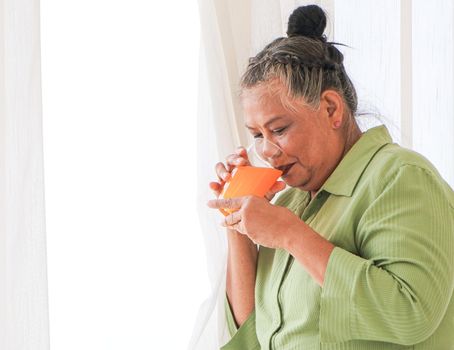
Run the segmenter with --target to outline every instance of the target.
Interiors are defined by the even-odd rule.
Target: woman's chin
[[[306,190],[308,184],[310,180],[310,176],[301,176],[301,174],[289,172],[284,176],[281,177],[282,181],[284,181],[287,185],[287,186],[300,188],[302,190]]]
[[[299,179],[294,176],[288,175],[281,178],[287,185],[287,186],[294,187],[299,187],[299,188],[305,185],[308,182],[301,178]]]

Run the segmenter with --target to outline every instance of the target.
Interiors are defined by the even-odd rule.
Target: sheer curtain
[[[206,245],[208,272],[212,288],[212,296],[201,305],[189,349],[217,349],[228,340],[224,319],[223,300],[225,289],[226,240],[224,230],[217,224],[221,216],[205,207],[205,203],[212,196],[207,183],[215,178],[214,165],[241,144],[247,144],[249,139],[242,125],[242,116],[238,98],[238,81],[247,64],[247,59],[276,37],[285,35],[287,17],[298,6],[313,3],[318,4],[328,12],[327,32],[329,39],[351,46],[347,47],[338,46],[345,56],[345,65],[357,89],[360,104],[359,111],[367,116],[359,120],[363,130],[378,123],[386,123],[395,141],[424,155],[435,165],[448,183],[454,187],[454,105],[453,101],[454,79],[453,65],[454,5],[450,0],[440,0],[436,6],[421,0],[384,1],[362,0],[295,1],[290,0],[213,0],[199,0],[202,32],[199,81],[198,153],[199,159],[199,217]]]
[[[1,115],[0,128],[1,132],[0,145],[0,224],[0,348],[8,350],[49,350],[45,224],[42,137],[40,53],[39,1],[29,0],[0,0],[0,25],[0,103]]]

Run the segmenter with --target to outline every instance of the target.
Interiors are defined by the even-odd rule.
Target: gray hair
[[[322,92],[328,89],[333,89],[339,93],[349,108],[352,116],[356,113],[358,103],[356,91],[343,66],[343,54],[332,43],[326,42],[325,37],[314,38],[300,35],[278,38],[269,44],[260,52],[256,56],[249,59],[249,64],[241,79],[240,85],[242,90],[251,88],[277,78],[287,87],[290,97],[295,98],[302,97],[306,103],[314,108],[318,108]]]

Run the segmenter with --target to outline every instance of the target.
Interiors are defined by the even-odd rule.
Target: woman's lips
[[[282,166],[277,169],[281,170],[283,172],[281,176],[286,176],[287,174],[295,163],[292,163],[285,166]]]

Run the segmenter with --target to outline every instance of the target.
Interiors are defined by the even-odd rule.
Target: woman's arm
[[[220,208],[239,209],[224,219],[227,223],[234,223],[226,228],[237,230],[250,242],[254,241],[263,246],[270,248],[278,248],[285,249],[299,261],[320,285],[323,285],[324,275],[330,255],[335,246],[312,229],[289,209],[285,207],[278,206],[271,204],[263,198],[252,196],[248,196],[229,199],[230,200],[221,199],[209,201],[208,205],[213,208]]]
[[[424,341],[433,334],[444,317],[447,307],[452,301],[454,282],[454,210],[440,182],[427,170],[411,165],[404,165],[400,169],[363,214],[357,228],[356,243],[360,252],[360,256],[338,247],[333,248],[328,257],[325,243],[318,244],[316,236],[308,228],[300,228],[299,240],[288,240],[287,249],[315,278],[319,277],[323,285],[320,304],[320,334],[322,343],[341,342],[356,339],[387,342],[405,345],[413,345]]]
[[[301,220],[295,220],[292,226],[288,227],[284,248],[286,250],[299,262],[320,286],[323,286],[325,274],[329,259],[335,245],[316,232]]]
[[[226,284],[226,292],[228,300],[237,328],[244,323],[254,309],[255,297],[255,282],[258,250],[256,244],[246,235],[240,233],[233,229],[227,228],[228,248],[228,254]],[[214,182],[210,183],[210,187],[214,192],[217,197],[219,197],[226,181],[230,178],[232,170],[238,166],[250,165],[248,158],[246,149],[243,147],[238,147],[235,153],[228,156],[225,165],[221,163],[216,164],[216,172],[220,182]],[[285,189],[285,183],[281,181],[277,181],[265,196],[266,201],[270,201],[276,193]]]
[[[253,311],[255,299],[254,295],[257,259],[257,247],[247,236],[227,228],[228,248],[227,275],[226,280],[226,291],[229,303],[237,326],[240,327]]]

